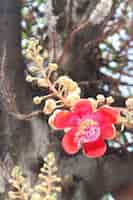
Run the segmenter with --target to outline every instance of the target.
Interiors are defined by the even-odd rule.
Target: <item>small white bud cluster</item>
[[[132,98],[128,98],[125,103],[127,108],[129,109],[127,110],[133,110],[133,98],[131,97]]]
[[[56,107],[56,101],[53,99],[48,99],[47,101],[46,99],[45,105],[43,109],[43,112],[48,115],[52,113]]]
[[[114,104],[114,98],[111,96],[105,97],[104,95],[100,94],[98,94],[96,98],[97,100],[97,104],[100,105],[104,104],[111,105],[113,102]]]
[[[80,94],[80,89],[77,83],[67,76],[61,76],[57,79],[56,84],[59,84],[59,87],[64,87],[65,90],[67,90],[68,94],[73,93],[73,92],[77,94]]]

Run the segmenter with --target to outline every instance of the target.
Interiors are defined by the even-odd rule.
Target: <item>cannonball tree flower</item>
[[[57,129],[62,129],[66,132],[62,140],[62,145],[65,151],[69,154],[73,154],[77,153],[80,149],[81,148],[83,148],[83,152],[86,156],[91,157],[99,157],[103,156],[106,151],[107,147],[105,141],[106,140],[110,140],[115,138],[116,136],[116,132],[114,124],[119,120],[119,112],[116,110],[108,106],[103,106],[96,110],[94,107],[93,103],[87,99],[81,99],[72,107],[71,111],[63,110],[65,111],[55,111],[55,113],[50,117],[49,122],[51,126]]]

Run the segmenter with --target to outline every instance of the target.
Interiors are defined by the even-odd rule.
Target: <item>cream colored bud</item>
[[[78,89],[79,88],[77,83],[73,81],[71,81],[70,84],[67,85],[70,92],[76,92]]]
[[[56,71],[58,69],[58,65],[55,63],[49,63],[48,66],[49,69],[53,71]]]
[[[39,44],[39,40],[33,37],[31,37],[29,41],[29,45],[31,45],[31,46]]]
[[[14,192],[10,191],[8,193],[9,198],[12,199],[16,199],[16,196]]]
[[[43,65],[43,57],[42,57],[39,55],[38,54],[35,58],[35,59],[37,63],[37,64],[42,65]]]
[[[114,98],[111,96],[110,96],[106,98],[107,104],[109,104],[109,105],[113,103],[114,103]]]
[[[125,103],[127,107],[129,110],[133,110],[133,97],[129,98],[128,98]]]
[[[34,193],[31,198],[31,200],[42,200],[42,198],[40,194],[36,193]]]
[[[100,94],[98,94],[97,97],[96,97],[98,102],[103,103],[105,102],[105,98],[104,95]]]
[[[64,87],[68,92],[69,93],[74,92],[78,94],[80,94],[80,90],[77,83],[68,77],[66,76],[62,76],[60,77],[59,77],[57,81],[56,81],[59,85]]]
[[[42,98],[38,96],[37,96],[33,98],[33,103],[37,105],[41,104],[42,100]]]
[[[43,109],[43,111],[44,113],[49,115],[50,114],[51,114],[56,107],[56,101],[52,99],[48,99],[47,101],[46,99],[45,105]]]
[[[76,93],[72,93],[68,95],[66,99],[68,106],[72,107],[79,99],[80,101],[80,96]]]
[[[47,50],[45,50],[43,55],[44,59],[48,59],[49,55]]]
[[[74,92],[75,93],[78,95],[80,95],[81,91],[81,90],[78,86]]]
[[[61,192],[62,190],[62,188],[58,186],[58,188],[56,185],[55,189],[57,192]]]
[[[41,45],[37,45],[39,46],[37,48],[39,52],[40,51],[43,49]]]
[[[53,152],[50,152],[47,157],[48,162],[49,161],[51,161],[55,162],[55,156]],[[44,160],[45,160],[45,159],[44,158]]]
[[[43,79],[41,78],[39,79],[38,79],[37,83],[38,87],[43,87],[47,88],[49,85],[48,81],[44,78]]]
[[[26,56],[28,59],[32,59],[32,53],[31,52],[27,50],[26,55]]]
[[[34,79],[32,76],[28,75],[27,75],[25,79],[27,82],[31,83]]]
[[[27,69],[32,73],[40,71],[39,70],[39,68],[35,66],[31,66]]]
[[[60,76],[57,81],[58,84],[59,82],[59,84],[67,86],[68,84],[72,84],[73,82],[74,81],[67,76]]]

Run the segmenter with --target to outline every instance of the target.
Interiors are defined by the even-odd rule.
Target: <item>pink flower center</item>
[[[96,121],[90,120],[86,120],[82,122],[81,121],[79,128],[79,129],[76,135],[75,140],[80,146],[84,143],[93,142],[97,140],[99,138],[100,134],[100,128],[97,123]]]

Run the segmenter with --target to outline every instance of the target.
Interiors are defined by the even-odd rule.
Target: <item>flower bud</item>
[[[56,101],[52,99],[48,99],[47,101],[46,99],[45,105],[43,109],[43,111],[44,113],[49,115],[50,114],[51,114],[56,107]]]
[[[127,107],[129,110],[133,110],[133,98],[128,98],[125,103]]]
[[[31,83],[34,79],[31,75],[27,75],[25,79],[27,82]]]
[[[113,103],[114,103],[114,98],[111,96],[110,96],[106,98],[107,104],[109,105]]]
[[[39,68],[35,66],[30,66],[29,68],[28,66],[28,71],[32,73],[38,72],[39,70]]]
[[[39,195],[41,194],[36,193],[35,192],[32,196],[31,200],[41,200],[43,198]]]
[[[38,96],[37,96],[33,98],[33,103],[37,105],[41,104],[42,100],[42,98]]]
[[[96,97],[98,102],[100,103],[104,103],[105,102],[105,98],[104,95],[100,94],[98,94],[97,97]]]
[[[38,87],[43,87],[47,88],[49,86],[48,82],[45,78],[41,78],[39,79],[38,79],[37,83]]]
[[[44,52],[43,56],[45,60],[48,59],[49,55],[47,50],[45,51]]]
[[[49,62],[48,67],[51,71],[56,71],[58,69],[58,65],[55,63],[50,63]]]
[[[57,81],[56,81],[59,85],[64,87],[68,92],[68,93],[72,93],[73,92],[79,94],[80,94],[80,87],[79,89],[78,84],[67,76],[63,76],[59,77]]]
[[[38,65],[41,65],[39,66],[43,65],[43,58],[39,55],[38,54],[35,58],[36,61]]]
[[[80,98],[80,96],[76,93],[70,93],[67,97],[66,101],[67,101],[68,106],[72,107]]]
[[[26,52],[26,56],[28,59],[32,59],[32,54],[30,50],[27,50]]]

